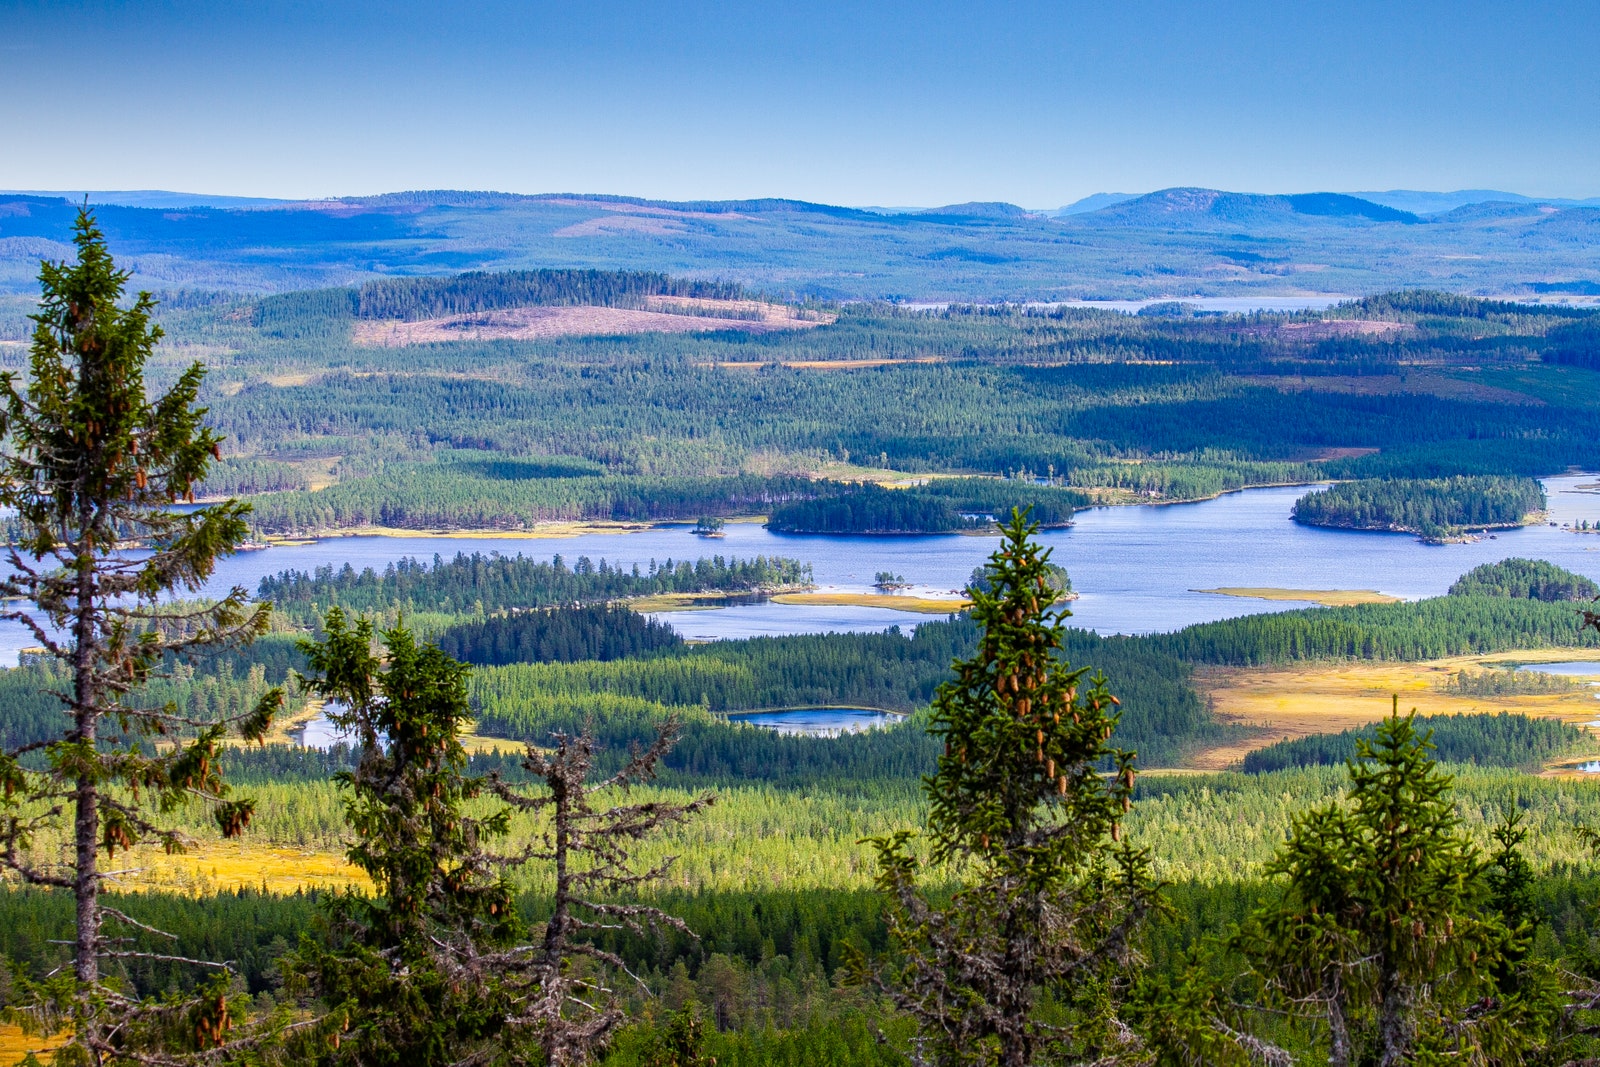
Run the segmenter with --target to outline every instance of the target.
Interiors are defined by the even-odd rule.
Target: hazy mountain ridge
[[[199,194],[136,193],[148,206],[101,203],[96,209],[114,251],[134,265],[137,284],[161,291],[200,289],[263,292],[346,284],[368,278],[538,267],[640,269],[741,282],[762,293],[836,299],[1015,300],[1118,299],[1308,293],[1351,294],[1417,286],[1480,294],[1586,293],[1599,280],[1600,208],[1525,200],[1487,201],[1426,215],[1345,193],[1256,194],[1176,187],[1061,215],[990,201],[891,212],[772,198],[729,201],[670,201],[596,194],[519,194],[450,190],[414,191],[330,200],[177,206],[170,199]],[[79,198],[0,193],[0,291],[32,292],[40,250],[66,240]]]

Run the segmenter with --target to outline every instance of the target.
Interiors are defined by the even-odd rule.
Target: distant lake
[[[1470,544],[1424,545],[1411,535],[1332,530],[1294,524],[1289,509],[1310,487],[1250,489],[1193,504],[1104,507],[1079,512],[1074,526],[1040,535],[1082,596],[1072,604],[1073,624],[1107,634],[1165,632],[1202,621],[1309,606],[1299,602],[1267,601],[1193,592],[1216,587],[1275,587],[1297,589],[1373,589],[1410,600],[1441,595],[1460,574],[1480,564],[1515,556],[1544,559],[1600,581],[1600,534],[1579,534],[1545,525],[1505,531]],[[346,565],[380,569],[402,558],[452,557],[458,552],[519,554],[547,560],[558,553],[570,564],[581,556],[627,565],[712,556],[789,556],[812,564],[820,592],[872,593],[875,571],[890,570],[907,578],[909,595],[953,597],[996,546],[996,536],[947,535],[884,537],[777,534],[756,523],[728,523],[725,538],[712,542],[694,536],[688,524],[557,538],[330,537],[314,543],[239,554],[221,562],[206,591],[218,595],[236,583],[253,592],[262,577],[284,570]],[[911,630],[931,616],[873,607],[760,604],[657,614],[688,638],[704,640],[833,631]],[[1598,478],[1587,473],[1545,479],[1554,522],[1600,521],[1600,493],[1576,489]],[[15,663],[17,649],[36,643],[19,626],[0,629],[0,662]]]
[[[835,736],[894,725],[902,720],[901,716],[871,709],[841,708],[813,708],[730,714],[728,719],[792,735]],[[295,743],[308,748],[327,750],[341,743],[351,743],[349,735],[335,727],[323,711],[290,735]]]
[[[1567,661],[1563,662],[1528,664],[1519,665],[1518,670],[1554,675],[1573,677],[1600,677],[1600,661]]]
[[[902,720],[900,716],[868,709],[830,708],[826,709],[798,709],[737,714],[729,715],[730,720],[770,729],[781,734],[834,736],[893,725]]]

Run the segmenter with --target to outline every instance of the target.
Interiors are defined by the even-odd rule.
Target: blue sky
[[[1198,185],[1253,191],[1498,188],[1544,196],[1600,195],[1600,3],[1574,3],[1328,3],[1124,0],[1112,3],[647,3],[574,0],[564,3],[278,2],[0,3],[0,188],[159,188],[294,198],[424,188],[607,192],[680,199],[782,196],[846,204],[927,205],[982,199],[1051,208],[1090,193]]]

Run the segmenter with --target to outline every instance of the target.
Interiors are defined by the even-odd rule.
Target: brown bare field
[[[563,227],[554,231],[551,236],[562,238],[572,238],[598,236],[613,234],[644,234],[657,236],[683,233],[688,232],[688,228],[675,220],[651,215],[620,214],[609,216],[601,216]]]
[[[1198,668],[1194,682],[1221,721],[1252,729],[1252,737],[1200,751],[1187,764],[1198,769],[1219,770],[1237,764],[1247,752],[1282,740],[1317,733],[1338,732],[1380,720],[1389,714],[1394,696],[1398,694],[1401,710],[1429,715],[1510,711],[1586,724],[1600,716],[1600,705],[1589,692],[1486,697],[1451,694],[1439,688],[1452,673],[1500,662],[1529,662],[1600,658],[1594,650],[1555,650],[1486,656],[1469,656],[1414,663],[1378,663],[1308,664],[1286,668]]]
[[[1299,391],[1331,392],[1364,395],[1389,395],[1405,393],[1436,396],[1442,399],[1461,399],[1500,403],[1542,406],[1544,401],[1527,393],[1430,372],[1412,372],[1405,375],[1298,377],[1259,375],[1243,375],[1241,380],[1257,385],[1272,387],[1284,392]]]
[[[1329,319],[1312,322],[1295,322],[1249,327],[1240,331],[1243,335],[1309,342],[1348,337],[1386,337],[1416,331],[1416,325],[1380,320]]]
[[[729,212],[723,213],[699,211],[648,204],[637,204],[588,199],[580,197],[551,199],[551,203],[574,207],[582,207],[621,216],[650,216],[707,219],[746,219],[751,216]]]
[[[1363,604],[1400,602],[1401,598],[1371,590],[1309,590],[1268,587],[1219,587],[1221,588],[1191,590],[1195,592],[1274,601],[1303,601],[1319,603],[1325,606],[1349,606]]]
[[[908,357],[904,358],[770,361],[709,361],[695,364],[699,366],[721,369],[753,371],[768,367],[779,366],[787,368],[819,370],[844,370],[869,369],[892,365],[937,363],[945,361],[940,357]]]
[[[758,301],[726,301],[676,297],[653,297],[645,309],[590,306],[523,307],[413,321],[358,321],[353,332],[354,343],[378,347],[400,347],[414,344],[494,340],[539,340],[564,336],[596,336],[647,333],[676,333],[736,330],[758,332],[811,328],[833,322],[833,315],[804,315],[794,307]]]

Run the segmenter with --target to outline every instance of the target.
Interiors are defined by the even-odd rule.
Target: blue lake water
[[[781,734],[823,736],[834,736],[890,726],[902,721],[902,716],[871,709],[843,708],[808,708],[735,714],[728,716],[731,720],[769,729]],[[290,734],[293,742],[308,748],[329,749],[341,743],[350,743],[350,737],[328,720],[325,713],[321,713]]]
[[[1161,633],[1198,622],[1307,605],[1194,592],[1215,587],[1277,587],[1303,589],[1372,589],[1409,599],[1441,595],[1459,575],[1477,565],[1514,556],[1544,559],[1600,581],[1600,535],[1574,533],[1558,524],[1600,520],[1600,493],[1577,488],[1597,483],[1596,474],[1546,478],[1553,526],[1524,527],[1466,544],[1426,546],[1410,535],[1329,530],[1296,525],[1289,509],[1307,487],[1252,489],[1193,504],[1099,508],[1081,512],[1072,527],[1046,532],[1041,537],[1082,595],[1072,606],[1073,623],[1103,633]],[[217,594],[236,584],[253,592],[262,577],[287,569],[309,570],[322,565],[381,568],[402,558],[493,551],[548,559],[557,553],[570,563],[581,556],[627,565],[710,556],[782,555],[811,563],[821,592],[871,593],[875,572],[886,569],[905,576],[913,596],[953,596],[998,543],[995,536],[845,537],[778,534],[755,523],[729,523],[724,538],[711,542],[692,535],[690,524],[552,538],[332,537],[310,544],[243,553],[221,562],[207,590]],[[807,632],[909,630],[930,616],[873,607],[824,607],[765,603],[659,615],[690,639],[717,639]],[[36,643],[17,626],[0,630],[0,662],[15,663],[17,649]]]
[[[297,730],[291,731],[290,735],[294,742],[304,747],[323,750],[330,749],[341,743],[347,744],[351,742],[350,735],[336,726],[328,719],[324,710]]]
[[[773,730],[781,734],[792,734],[834,736],[893,725],[902,719],[898,716],[868,709],[827,708],[823,709],[795,709],[730,715],[729,719]]]
[[[1554,663],[1526,664],[1520,665],[1517,669],[1540,673],[1573,677],[1600,677],[1600,661],[1567,661]]]

